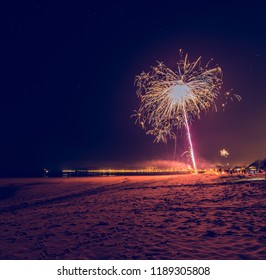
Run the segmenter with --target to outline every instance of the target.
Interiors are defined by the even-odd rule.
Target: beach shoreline
[[[191,175],[145,176],[124,176],[69,178],[46,178],[0,179],[0,195],[1,199],[0,212],[1,219],[0,244],[0,259],[165,259],[266,259],[265,215],[266,211],[266,182],[262,175],[254,176],[203,174]]]

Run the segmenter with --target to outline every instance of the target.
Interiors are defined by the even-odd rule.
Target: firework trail
[[[201,111],[207,111],[212,107],[216,109],[215,101],[218,98],[222,83],[222,72],[221,67],[209,68],[210,60],[206,66],[201,66],[201,56],[195,62],[189,62],[187,53],[183,58],[182,50],[180,50],[180,57],[177,63],[177,70],[174,71],[165,66],[162,62],[158,62],[157,66],[151,67],[151,71],[146,73],[142,72],[140,75],[136,76],[135,83],[138,88],[137,94],[140,99],[140,107],[135,113],[136,120],[144,129],[148,128],[147,133],[155,136],[155,142],[163,141],[167,144],[167,139],[176,138],[175,131],[185,126],[186,130],[189,147],[189,152],[195,173],[197,173],[197,168],[189,126],[195,117],[200,118]],[[226,93],[228,98],[231,98],[231,94]]]

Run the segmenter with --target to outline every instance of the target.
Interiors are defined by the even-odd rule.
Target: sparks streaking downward
[[[185,126],[189,145],[189,152],[193,166],[194,172],[197,173],[197,168],[189,126],[195,117],[199,118],[202,111],[207,111],[212,107],[216,108],[215,101],[217,99],[222,83],[222,72],[220,67],[209,68],[209,62],[204,68],[201,64],[201,56],[194,62],[189,62],[187,53],[184,58],[180,49],[180,58],[177,64],[177,70],[174,71],[165,66],[162,62],[158,62],[158,66],[151,67],[151,71],[147,73],[143,72],[135,78],[135,82],[138,88],[137,94],[140,99],[140,107],[134,114],[137,118],[137,122],[144,128],[148,127],[147,134],[153,134],[156,142],[162,141],[166,143],[168,138],[176,138],[175,130]]]

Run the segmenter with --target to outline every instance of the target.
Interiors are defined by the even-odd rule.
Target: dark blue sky
[[[173,151],[173,143],[166,144],[153,144],[153,138],[136,126],[130,116],[138,106],[134,77],[142,71],[146,71],[159,60],[174,68],[179,48],[189,53],[191,61],[201,56],[206,63],[211,57],[223,69],[224,75],[223,91],[233,88],[234,93],[242,95],[243,101],[230,103],[225,112],[210,113],[193,123],[192,131],[197,157],[203,160],[213,162],[220,160],[219,149],[226,148],[230,154],[228,161],[233,163],[248,162],[266,156],[266,131],[265,127],[266,113],[265,74],[266,26],[263,2],[245,1],[204,1],[191,2],[183,1],[132,1],[130,5],[124,1],[46,1],[10,1],[1,5],[0,14],[1,41],[0,48],[1,93],[0,112],[1,132],[0,147],[2,175],[11,175],[17,173],[31,173],[45,167],[54,169],[80,166],[99,167],[122,166],[155,159],[172,159]],[[184,150],[184,139],[179,139],[178,157]]]

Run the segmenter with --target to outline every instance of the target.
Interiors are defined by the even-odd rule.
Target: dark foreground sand
[[[192,175],[141,177],[62,178],[26,179],[0,179],[0,259],[6,259],[266,259],[266,180],[249,181],[245,178],[239,182],[237,177],[225,177],[203,174],[201,175]]]

